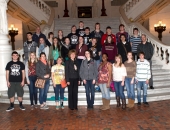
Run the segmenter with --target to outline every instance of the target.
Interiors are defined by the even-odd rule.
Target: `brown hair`
[[[69,59],[71,55],[73,53],[75,53],[76,56],[76,51],[77,50],[73,49],[69,51],[68,55]]]
[[[28,65],[29,66],[31,66],[32,62],[31,61],[31,54],[34,54],[35,55],[35,59],[33,63],[34,64],[36,64],[37,60],[35,52],[31,52],[29,56]]]
[[[57,63],[57,62],[60,58],[62,61],[61,65],[63,62],[63,58],[60,56],[59,56],[56,61],[56,65]]]
[[[117,54],[115,57],[115,64],[117,64],[116,58],[119,58],[120,60],[119,66],[121,67],[122,65],[122,58],[120,54]]]

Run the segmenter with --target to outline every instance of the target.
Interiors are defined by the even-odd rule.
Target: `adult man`
[[[12,53],[12,61],[8,62],[6,66],[6,78],[8,90],[8,96],[10,100],[10,107],[5,111],[10,111],[14,109],[14,103],[15,97],[15,93],[17,93],[18,101],[19,101],[19,105],[21,110],[25,110],[25,109],[22,104],[22,99],[24,92],[23,88],[24,84],[25,74],[25,67],[23,63],[19,61],[18,60],[19,56],[17,52],[15,51],[13,52]]]
[[[125,33],[125,26],[122,24],[120,24],[119,27],[119,31],[116,35],[116,39],[117,43],[120,43],[120,38],[121,34],[124,34],[126,39],[126,42],[129,42],[129,35],[126,31]]]
[[[145,106],[148,106],[149,105],[146,98],[147,98],[147,89],[149,82],[150,77],[151,79],[150,64],[146,59],[144,59],[145,54],[142,52],[139,53],[139,58],[140,58],[137,62],[136,73],[136,77],[135,77],[137,84],[137,92],[138,106],[142,105],[141,104],[141,90],[143,87],[143,102]]]
[[[30,53],[31,52],[35,52],[36,54],[36,50],[37,44],[36,42],[32,40],[32,34],[33,33],[29,32],[27,34],[27,40],[28,41],[24,42],[23,47],[25,59],[25,61],[29,61],[28,60]]]
[[[39,39],[42,38],[44,38],[44,41],[46,41],[46,37],[42,32],[41,34],[41,29],[42,28],[38,27],[37,26],[36,31],[33,35],[32,39],[37,43],[39,43]]]
[[[90,46],[91,48],[91,44],[92,38],[90,32],[90,28],[88,27],[85,28],[85,33],[83,37],[84,37],[84,44],[86,44],[89,50]]]
[[[107,36],[110,35],[111,35],[112,39],[112,40],[114,43],[115,45],[116,43],[116,38],[114,34],[112,34],[112,30],[110,26],[109,25],[106,29],[106,34],[103,35],[101,41],[101,45],[105,44]]]
[[[84,26],[84,22],[82,21],[79,22],[79,27],[76,31],[76,33],[80,36],[84,36],[85,32]]]
[[[153,47],[151,43],[149,42],[147,42],[146,37],[146,35],[144,34],[142,34],[141,39],[142,39],[142,43],[138,45],[137,52],[138,56],[140,53],[140,52],[144,52],[145,56],[144,54],[145,57],[144,57],[147,61],[148,59],[149,64],[150,63],[151,77],[149,81],[149,83],[150,89],[154,89],[153,84],[152,68],[152,61],[151,61],[153,54]]]

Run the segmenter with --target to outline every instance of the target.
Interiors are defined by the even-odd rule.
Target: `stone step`
[[[170,87],[170,80],[168,79],[165,79],[161,80],[154,80],[153,85],[155,87],[160,87],[161,85],[164,86],[168,86],[169,85]]]
[[[152,73],[153,75],[157,75],[170,74],[170,70],[160,69],[155,70],[157,69],[153,70]]]
[[[162,75],[158,74],[160,75],[153,75],[153,79],[154,81],[157,80],[162,80],[168,77],[170,77],[170,74],[160,74]]]

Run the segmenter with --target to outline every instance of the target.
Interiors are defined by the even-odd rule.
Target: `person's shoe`
[[[33,106],[36,108],[38,108],[38,105],[36,104]]]
[[[126,99],[122,99],[122,109],[126,109]]]
[[[78,110],[77,106],[74,110]]]
[[[137,105],[140,106],[141,106],[141,102],[138,102]]]
[[[154,87],[152,86],[150,86],[150,89],[154,89]]]
[[[117,105],[117,107],[120,107],[121,106],[120,101],[120,97],[116,97]]]
[[[134,106],[135,100],[131,99],[131,103],[129,107],[129,108],[133,108]]]
[[[106,99],[105,100],[105,104],[103,108],[103,109],[100,110],[106,110],[110,109],[110,100]]]
[[[7,109],[5,110],[8,112],[14,110],[14,107],[11,107],[11,106]]]
[[[64,106],[62,101],[60,106],[63,110],[64,108]]]
[[[131,99],[128,99],[128,102],[126,106],[128,109],[131,105]]]
[[[46,105],[44,105],[43,109],[48,109],[50,108]]]
[[[41,108],[39,109],[44,109],[44,105],[39,107]]]
[[[21,104],[20,109],[24,111],[25,109],[23,105],[22,106]]]
[[[102,101],[103,105],[99,108],[102,109],[103,109],[105,105],[105,100],[107,99],[103,98],[102,97]]]
[[[144,106],[149,106],[148,102],[144,102],[144,104],[143,102]]]
[[[31,105],[31,110],[33,110],[34,109],[34,105]]]
[[[56,106],[56,110],[59,110],[60,106]]]

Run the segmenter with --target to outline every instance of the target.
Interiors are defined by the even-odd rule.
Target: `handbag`
[[[114,92],[115,92],[114,82],[111,82],[110,87],[111,91]]]
[[[67,83],[65,79],[63,80],[61,80],[61,86],[62,88],[66,88],[67,87]]]
[[[35,87],[40,88],[44,88],[45,84],[45,79],[38,79],[38,77],[35,83]]]

